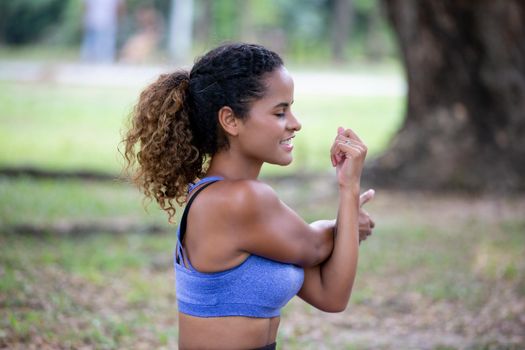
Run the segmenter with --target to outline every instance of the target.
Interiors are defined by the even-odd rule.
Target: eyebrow
[[[273,108],[288,107],[293,104],[294,101],[292,99],[291,103],[286,102],[282,102],[274,106]]]

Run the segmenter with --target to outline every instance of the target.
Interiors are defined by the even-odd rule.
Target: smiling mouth
[[[292,136],[284,140],[280,141],[280,144],[286,145],[290,145],[292,144],[292,140],[295,136],[296,135]]]

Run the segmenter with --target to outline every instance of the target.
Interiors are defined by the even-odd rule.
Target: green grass
[[[111,349],[133,347],[139,339],[146,339],[151,347],[166,346],[173,348],[176,343],[174,293],[170,258],[174,244],[174,235],[148,236],[132,233],[125,236],[116,236],[103,233],[95,236],[66,240],[51,236],[37,238],[1,234],[0,239],[0,293],[3,299],[0,322],[0,328],[8,332],[0,335],[0,343],[29,344],[38,337],[52,348],[65,346],[75,348],[86,346]],[[159,266],[158,256],[166,257]]]
[[[142,343],[144,348],[177,348],[177,319],[171,259],[175,242],[175,227],[167,224],[167,216],[153,203],[145,213],[139,192],[131,186],[114,181],[101,182],[0,177],[0,348],[10,348],[36,346],[42,348],[133,348]],[[434,197],[389,194],[379,191],[377,199],[366,206],[378,224],[372,237],[361,245],[358,275],[349,309],[344,317],[351,318],[354,312],[366,321],[375,309],[378,323],[384,314],[401,319],[403,315],[384,300],[402,300],[406,294],[416,295],[428,305],[436,305],[455,312],[457,307],[475,320],[486,306],[494,302],[493,290],[510,291],[519,298],[525,298],[525,223],[522,214],[511,211],[523,205],[510,199],[496,200],[503,216],[469,210],[472,200],[452,198],[449,202],[433,204]],[[0,166],[31,165],[51,169],[92,169],[118,174],[120,168],[116,150],[123,122],[139,91],[133,88],[87,88],[1,82],[0,88]],[[328,148],[339,125],[354,128],[369,146],[371,156],[381,151],[401,122],[403,99],[395,97],[332,97],[296,96],[294,110],[304,126],[296,138],[295,165],[287,169],[267,166],[263,173],[270,174],[302,170],[322,172],[330,168]],[[324,345],[330,348],[366,349],[366,343],[341,342],[335,337],[346,329],[303,303],[293,302],[283,310],[283,325],[291,324],[290,330],[279,334],[279,343],[288,349],[319,348],[320,344],[302,322],[314,322],[313,330],[321,329]],[[145,224],[162,224],[168,234],[146,235],[133,232],[123,235],[113,235],[105,232],[79,237],[58,237],[51,232],[38,237],[3,232],[6,226],[30,223],[46,225],[62,221],[102,221],[117,218]],[[321,188],[318,183],[272,183],[282,198],[309,221],[335,216],[337,202],[329,181],[323,179]],[[479,349],[490,343],[480,339]],[[441,319],[430,326],[441,328]],[[448,208],[452,204],[461,215]],[[446,344],[434,349],[450,349]],[[361,307],[368,311],[359,313]]]
[[[31,61],[57,63],[55,62],[74,61],[78,61],[80,57],[80,47],[70,47],[48,44],[17,46],[10,46],[0,45],[0,60],[21,61],[29,60]]]
[[[3,127],[0,131],[0,165],[29,165],[52,169],[76,169],[83,168],[117,173],[119,168],[117,148],[124,117],[132,108],[134,97],[139,91],[126,89],[69,87],[41,84],[8,83],[2,82],[0,86],[0,121]]]
[[[167,223],[167,215],[153,203],[147,206],[147,213],[142,203],[142,197],[137,189],[127,184],[116,182],[86,182],[71,180],[42,180],[36,181],[29,178],[10,179],[0,176],[0,224],[9,225],[26,223],[41,224],[47,224],[62,220],[90,221],[94,219],[99,220],[118,218],[130,220],[137,223],[154,223],[158,224]]]
[[[117,148],[127,116],[132,109],[140,89],[130,88],[101,88],[71,87],[34,83],[29,84],[0,82],[0,89],[0,166],[15,166],[30,165],[50,169],[87,169],[119,173],[122,163]],[[303,125],[296,139],[295,160],[291,167],[285,168],[271,166],[264,169],[264,173],[275,173],[292,172],[298,169],[314,171],[330,169],[328,151],[339,125],[355,129],[367,144],[372,156],[382,150],[401,122],[403,100],[399,97],[334,97],[296,96],[294,108]]]
[[[111,348],[125,348],[143,340],[152,348],[173,348],[177,338],[176,313],[171,262],[175,236],[173,229],[172,234],[146,235],[131,232],[126,235],[97,234],[83,237],[61,238],[51,234],[39,237],[0,233],[0,294],[2,301],[0,324],[0,343],[29,344],[40,338],[52,346]],[[358,275],[348,314],[354,313],[354,307],[365,307],[381,296],[415,293],[427,302],[460,305],[476,316],[487,303],[494,285],[504,285],[524,297],[525,269],[523,262],[525,242],[523,218],[510,213],[495,222],[478,216],[474,221],[469,215],[451,220],[434,208],[426,208],[409,197],[403,201],[390,201],[388,205],[372,202],[367,206],[379,224],[373,236],[361,246]],[[140,196],[130,187],[113,183],[34,181],[27,179],[1,179],[0,213],[8,224],[36,221],[45,223],[64,218],[92,218],[135,215],[138,220],[166,221],[162,213],[145,214],[140,205]],[[334,212],[335,202],[320,202],[314,207],[301,198],[306,187],[298,187],[292,192],[282,192],[285,200],[297,199],[293,206],[304,216],[311,219],[323,217],[325,212]],[[305,304],[292,303],[283,310],[283,325],[293,323],[295,319],[315,319],[319,313]],[[295,333],[282,333],[278,341],[290,348],[316,348],[309,333],[298,328]],[[359,343],[332,343],[326,336],[323,340],[337,348],[361,348]],[[381,312],[398,312],[396,304],[380,305]],[[340,329],[326,321],[325,329]],[[439,224],[444,219],[449,225]]]

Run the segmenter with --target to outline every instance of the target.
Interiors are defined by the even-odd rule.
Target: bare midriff
[[[269,318],[258,318],[231,316],[227,317],[214,317],[206,318],[196,317],[185,314],[179,312],[179,346],[180,350],[189,349],[252,349],[264,346],[275,342],[280,319],[279,317]]]

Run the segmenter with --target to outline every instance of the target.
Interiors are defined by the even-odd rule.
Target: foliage
[[[0,1],[0,42],[4,42],[10,44],[25,44],[42,38],[53,25],[60,19],[62,14],[68,3],[69,2],[58,0],[19,0],[15,1]]]
[[[274,48],[300,62],[330,59],[330,44],[333,0],[304,0],[299,7],[296,2],[285,0],[195,0],[195,48],[209,47],[225,41],[239,40],[244,41],[256,41]],[[58,45],[79,45],[82,34],[82,0],[18,0],[0,2],[0,42],[9,45],[32,44],[42,42]],[[390,38],[385,34],[389,31],[380,18],[378,23],[376,19],[379,1],[352,1],[354,7],[352,25],[348,46],[352,59],[378,53],[383,57],[392,56],[393,49]],[[126,12],[120,23],[119,40],[121,46],[130,35],[136,31],[135,14],[137,9],[144,6],[152,6],[156,8],[165,23],[169,23],[171,0],[126,0]],[[209,29],[209,33],[200,33],[204,29],[199,25],[203,21],[209,22],[204,26]],[[211,18],[204,18],[206,6],[211,8]],[[381,50],[369,48],[378,46]]]

